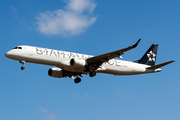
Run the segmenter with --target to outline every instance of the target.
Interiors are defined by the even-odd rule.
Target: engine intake
[[[72,58],[70,61],[70,66],[71,66],[76,69],[79,69],[84,70],[87,64],[85,60],[80,59],[76,59]]]
[[[63,70],[59,68],[50,68],[48,71],[48,75],[52,77],[60,78],[64,77],[63,72]]]

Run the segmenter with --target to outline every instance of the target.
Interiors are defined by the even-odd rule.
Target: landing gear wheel
[[[92,77],[96,76],[96,72],[94,71],[93,71],[89,73],[89,76]]]
[[[24,70],[26,68],[23,66],[22,65],[21,70]]]
[[[74,79],[74,81],[76,84],[80,82],[81,82],[81,78],[77,77],[78,78]]]
[[[25,67],[25,61],[21,60],[22,61],[18,61],[22,64],[21,70],[24,70],[25,69],[24,65]]]

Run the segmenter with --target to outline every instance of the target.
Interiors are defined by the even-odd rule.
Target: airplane
[[[77,83],[81,82],[81,78],[83,74],[89,74],[90,78],[96,76],[96,73],[103,73],[115,75],[135,75],[140,74],[151,73],[160,72],[161,70],[160,68],[173,62],[175,62],[175,60],[170,61],[156,65],[155,64],[157,54],[158,44],[152,44],[145,54],[143,56],[141,59],[132,62],[118,59],[113,59],[117,57],[122,59],[122,55],[126,52],[132,49],[137,47],[137,46],[141,40],[140,38],[136,43],[131,46],[119,50],[96,56],[82,54],[64,51],[57,50],[38,47],[23,45],[18,46],[4,54],[8,58],[19,61],[22,65],[21,70],[25,70],[25,62],[40,64],[54,66],[54,67],[49,69],[48,71],[48,75],[52,77],[60,78],[67,77],[74,79],[74,82]]]

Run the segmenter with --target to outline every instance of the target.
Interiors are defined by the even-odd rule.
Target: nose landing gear
[[[25,68],[25,61],[21,60],[22,61],[18,61],[22,64],[21,70],[24,70]]]

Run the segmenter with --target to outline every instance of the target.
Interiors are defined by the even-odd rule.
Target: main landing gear
[[[74,81],[76,84],[80,82],[81,82],[81,78],[77,76],[74,80]],[[89,73],[89,76],[92,77],[96,76],[96,72],[94,71],[93,71]],[[81,75],[81,77],[82,77],[82,76]]]
[[[81,78],[77,76],[74,80],[74,81],[76,84],[80,82],[81,82]],[[89,73],[89,76],[92,77],[96,76],[96,72],[94,71],[93,71]],[[80,75],[79,75],[79,76],[83,77]],[[72,79],[73,79],[73,78],[72,77]]]
[[[89,73],[89,76],[92,77],[96,76],[96,72],[94,71],[93,71]]]
[[[22,61],[18,61],[22,64],[21,70],[24,70],[25,68],[25,61],[21,60]]]
[[[81,82],[81,78],[80,77],[76,77],[74,80],[74,81],[76,84],[80,82]]]

